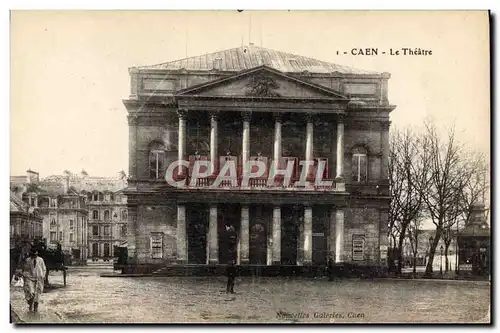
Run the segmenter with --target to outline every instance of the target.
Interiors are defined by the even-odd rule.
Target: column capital
[[[339,113],[336,115],[337,123],[344,123],[346,115],[342,113]]]
[[[384,130],[389,130],[391,123],[392,122],[387,120],[385,121],[380,121],[381,129]]]
[[[242,113],[241,111],[241,116],[243,121],[245,122],[249,122],[251,121],[251,117],[252,113],[248,111],[243,111]]]
[[[211,111],[210,113],[209,111],[209,116],[210,120],[218,121],[220,117],[220,112],[218,111]]]
[[[187,118],[187,110],[185,109],[178,109],[177,112],[179,119],[184,120]]]
[[[283,122],[283,118],[284,114],[280,113],[275,113],[274,112],[273,117],[275,121],[276,122],[281,123]]]
[[[307,122],[309,123],[313,123],[315,121],[316,115],[315,113],[307,113],[305,116]]]

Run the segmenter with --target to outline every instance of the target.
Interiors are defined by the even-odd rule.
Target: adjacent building
[[[79,175],[66,171],[61,175],[53,175],[40,180],[38,173],[28,169],[26,176],[17,176],[11,177],[11,188],[16,197],[11,197],[11,208],[13,201],[19,198],[33,214],[40,216],[42,226],[40,238],[45,239],[49,247],[61,244],[62,249],[66,254],[71,255],[73,263],[80,264],[85,264],[88,259],[111,259],[113,255],[113,246],[123,246],[126,242],[127,226],[127,215],[126,198],[122,192],[126,185],[126,176],[124,172],[120,172],[116,177],[91,177],[83,170]],[[11,214],[11,233],[17,234],[21,232],[23,236],[31,237],[30,229],[22,224],[18,227],[18,221],[25,221],[18,218],[21,214],[16,211]]]
[[[89,259],[96,260],[110,260],[114,255],[114,247],[126,245],[128,215],[127,211],[126,198],[123,194],[123,190],[126,186],[126,176],[124,172],[120,172],[116,177],[90,177],[84,170],[79,177],[75,177],[74,180],[75,187],[79,189],[81,195],[86,198],[88,213],[88,237]]]
[[[128,213],[128,250],[131,267],[178,264],[224,264],[234,259],[241,265],[281,266],[285,265],[310,266],[325,265],[329,256],[338,264],[385,267],[386,263],[389,196],[387,165],[389,148],[389,114],[396,106],[389,104],[387,87],[390,75],[347,67],[302,56],[250,45],[155,65],[130,68],[131,95],[124,102],[128,112],[129,134],[129,181],[126,190]],[[284,185],[279,175],[268,184],[269,170],[275,160],[277,169],[282,171],[292,162],[292,180]],[[251,178],[247,185],[241,181],[253,171],[241,167],[250,161],[260,161],[267,167],[263,175]],[[202,177],[193,176],[195,161],[209,161],[216,168]],[[235,165],[236,181],[225,180],[217,184],[217,176],[221,170],[232,172],[231,165]],[[172,171],[180,185],[172,186],[165,181],[165,176]],[[233,231],[238,235],[234,252],[227,231]],[[311,161],[312,165],[305,173],[299,161]],[[185,161],[185,166],[169,168],[177,160]],[[319,177],[325,182],[316,183]]]
[[[22,199],[17,191],[10,191],[10,248],[14,248],[17,246],[21,246],[22,243],[27,242],[31,243],[36,240],[42,240],[43,236],[43,219],[35,210],[30,208]]]

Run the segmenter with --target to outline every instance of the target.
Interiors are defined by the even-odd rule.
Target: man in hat
[[[30,311],[38,312],[38,308],[39,298],[43,291],[46,272],[46,266],[44,260],[38,256],[38,252],[36,248],[31,248],[29,257],[25,261],[23,269],[24,287],[25,298],[28,303]]]

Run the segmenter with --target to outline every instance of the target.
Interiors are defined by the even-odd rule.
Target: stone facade
[[[243,62],[234,59],[232,67],[216,53],[153,66],[131,68],[131,96],[123,102],[128,110],[129,132],[129,182],[126,191],[129,221],[128,247],[130,263],[137,265],[185,263],[208,264],[225,264],[232,259],[243,265],[325,265],[329,256],[338,264],[347,263],[370,266],[384,266],[386,261],[389,196],[387,168],[388,160],[389,113],[396,107],[389,104],[387,94],[388,73],[371,73],[252,46],[219,52],[247,59]],[[267,164],[277,160],[282,167],[289,159],[314,161],[313,171],[321,159],[328,162],[322,178],[333,183],[323,186],[311,183],[299,187],[300,167],[294,169],[293,185],[278,188],[269,186],[261,179],[254,179],[245,187],[240,182],[245,173],[241,166],[255,158]],[[208,176],[189,186],[195,159],[211,161],[219,171],[227,158],[235,161],[239,183],[212,187],[213,177]],[[186,180],[186,186],[171,186],[164,180],[168,166],[178,159],[188,161],[189,167],[177,172],[178,180]],[[233,230],[238,237],[233,252],[229,235]],[[289,61],[293,66],[284,66]]]
[[[127,184],[125,172],[121,172],[115,177],[90,177],[84,170],[79,174],[74,174],[67,171],[62,176],[56,175],[50,176],[40,180],[36,172],[28,170],[27,176],[17,176],[11,177],[11,187],[17,196],[23,200],[27,207],[31,207],[34,213],[38,214],[43,222],[43,233],[40,237],[45,239],[50,247],[60,243],[64,252],[72,255],[74,262],[86,263],[88,259],[111,259],[114,255],[114,246],[126,246],[128,222],[128,214],[126,200],[123,190]]]
[[[38,177],[33,177],[33,171],[29,170],[24,184],[17,184],[16,187],[22,187],[21,194],[24,202],[43,219],[43,239],[45,239],[49,247],[56,247],[58,243],[66,254],[70,254],[75,262],[85,263],[87,259],[87,210],[85,200],[70,184],[69,175],[59,176],[51,176],[39,181]]]
[[[74,175],[71,179],[72,186],[85,198],[88,211],[88,239],[89,259],[95,260],[103,260],[108,261],[114,257],[114,246],[126,246],[127,234],[127,227],[128,215],[126,203],[126,198],[122,192],[126,185],[126,176],[124,172],[120,172],[116,177],[91,177],[84,170],[78,175]]]

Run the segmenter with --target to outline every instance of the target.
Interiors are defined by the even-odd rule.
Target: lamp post
[[[442,265],[443,253],[443,249],[444,249],[442,245],[440,247],[441,256],[440,265],[440,274],[442,277]]]

